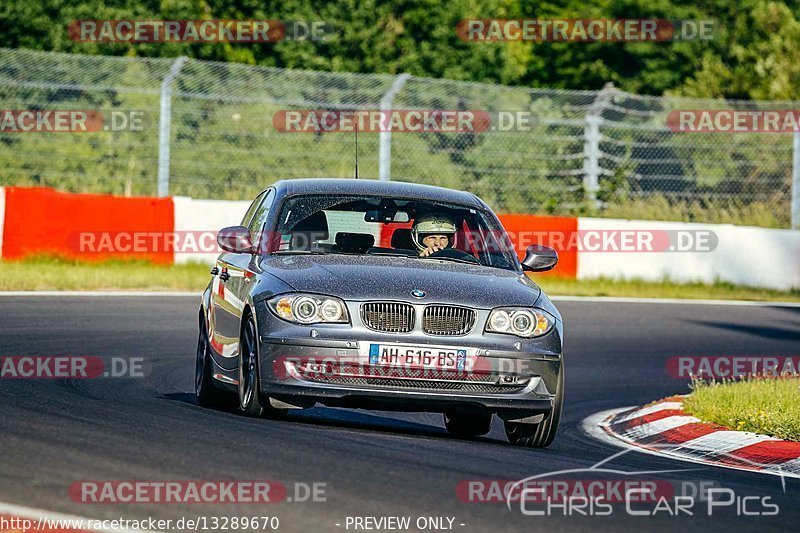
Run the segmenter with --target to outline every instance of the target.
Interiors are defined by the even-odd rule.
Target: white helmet
[[[431,235],[448,235],[448,247],[455,247],[456,226],[452,219],[446,215],[440,214],[428,214],[420,217],[416,220],[412,228],[411,234],[414,245],[421,251],[427,248],[422,242],[425,237]]]

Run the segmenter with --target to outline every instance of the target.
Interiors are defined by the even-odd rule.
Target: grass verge
[[[159,266],[144,262],[126,261],[111,261],[96,263],[87,263],[54,258],[37,258],[21,261],[0,261],[0,291],[75,290],[139,290],[162,291],[201,291],[209,281],[209,265],[196,263],[181,265]],[[722,283],[711,285],[699,284],[679,284],[672,282],[619,281],[608,279],[583,280],[579,281],[549,276],[531,275],[533,279],[552,295],[639,297],[698,299],[723,299],[765,301],[791,301],[800,302],[800,290],[785,292],[743,287]]]
[[[800,378],[756,378],[739,381],[709,382],[694,381],[692,394],[684,399],[684,410],[703,421],[715,423],[737,430],[753,432],[787,440],[800,441]]]
[[[38,258],[21,261],[0,261],[0,291],[85,290],[103,290],[202,291],[210,278],[209,273],[210,266],[196,263],[181,265],[160,266],[141,261],[110,261],[95,263],[78,262],[54,258]]]
[[[642,298],[712,299],[726,300],[769,301],[800,302],[800,290],[782,291],[739,286],[723,282],[712,284],[695,283],[681,284],[667,280],[659,282],[636,280],[625,281],[601,278],[580,281],[555,277],[533,275],[530,277],[550,295],[635,297]]]
[[[678,221],[721,224],[732,224],[773,228],[791,228],[790,211],[787,198],[779,193],[769,200],[746,202],[735,199],[715,201],[709,198],[693,200],[675,200],[659,194],[643,198],[631,198],[624,200],[610,201],[600,209],[587,209],[580,215],[607,218],[617,218],[637,220]]]

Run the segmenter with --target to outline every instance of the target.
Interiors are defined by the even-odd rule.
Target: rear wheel
[[[541,422],[531,424],[506,421],[504,424],[506,434],[510,442],[515,445],[519,446],[535,448],[545,448],[552,444],[557,432],[562,409],[564,394],[564,370],[562,365],[559,374],[558,383],[552,410]]]
[[[445,413],[444,418],[445,426],[449,433],[461,437],[473,437],[487,434],[491,430],[492,414],[453,412]]]
[[[198,405],[205,407],[224,407],[230,405],[230,394],[215,387],[212,374],[213,368],[213,363],[211,360],[209,341],[204,322],[201,320],[199,330],[196,359],[195,388],[196,401]]]
[[[258,342],[257,329],[252,315],[248,315],[240,336],[239,357],[239,410],[243,415],[253,417],[283,418],[287,410],[277,409],[270,406],[268,398],[263,398],[263,405],[260,389]]]

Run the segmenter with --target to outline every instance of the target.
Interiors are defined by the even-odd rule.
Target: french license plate
[[[467,350],[459,349],[394,345],[370,344],[369,357],[369,363],[375,365],[396,366],[410,368],[425,368],[462,371],[468,368],[468,362]]]

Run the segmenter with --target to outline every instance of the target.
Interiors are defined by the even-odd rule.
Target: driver
[[[426,257],[440,250],[455,246],[456,229],[456,225],[448,215],[434,213],[419,217],[415,222],[412,228],[411,235],[414,244],[420,252],[420,257]]]

